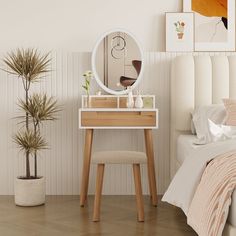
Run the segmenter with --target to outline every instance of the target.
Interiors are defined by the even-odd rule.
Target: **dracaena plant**
[[[48,147],[47,143],[40,132],[40,127],[44,121],[52,121],[56,119],[56,114],[59,110],[57,103],[55,99],[44,94],[34,94],[30,95],[30,89],[32,84],[40,80],[49,70],[50,61],[49,54],[43,55],[36,50],[38,49],[18,49],[10,53],[2,60],[6,65],[6,69],[3,70],[8,73],[14,75],[19,79],[21,79],[25,93],[24,99],[19,99],[18,105],[25,114],[17,118],[23,119],[24,126],[14,135],[13,139],[20,149],[25,154],[26,170],[24,178],[29,179],[34,178],[38,178],[37,157],[39,151]],[[34,175],[31,175],[30,160],[30,156],[34,156]]]

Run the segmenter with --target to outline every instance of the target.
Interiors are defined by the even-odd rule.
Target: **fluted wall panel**
[[[43,131],[50,145],[50,149],[41,152],[39,159],[39,174],[46,176],[47,184],[47,194],[53,194],[57,195],[66,194],[79,194],[80,184],[82,171],[84,140],[84,131],[78,130],[78,109],[81,104],[81,96],[83,93],[81,86],[83,82],[82,73],[91,68],[90,61],[91,53],[78,53],[59,51],[51,53],[52,62],[51,67],[51,72],[39,83],[32,85],[32,91],[40,92],[47,92],[48,94],[56,97],[63,108],[56,122],[48,123],[43,126]],[[170,67],[172,59],[178,54],[174,53],[165,53],[151,52],[145,54],[146,60],[146,65],[144,77],[139,87],[141,94],[152,94],[156,95],[156,105],[159,109],[159,129],[154,131],[153,130],[155,158],[155,163],[157,174],[158,190],[159,194],[163,193],[169,184],[170,166],[169,150],[170,90]],[[0,195],[14,194],[14,180],[16,176],[24,174],[24,157],[16,147],[12,141],[12,136],[17,129],[17,119],[12,119],[20,113],[17,107],[17,98],[24,96],[22,85],[20,80],[2,71],[0,71],[0,146]],[[120,149],[145,151],[143,130],[96,130],[94,136],[93,150],[113,150]],[[106,166],[105,173],[104,194],[134,194],[133,178],[131,166],[120,165]],[[143,192],[148,194],[148,187],[146,166],[142,166],[142,172]],[[94,191],[96,168],[92,165],[89,192],[91,195]],[[96,82],[92,81],[92,86],[93,92],[97,90]],[[0,62],[1,68],[4,68],[4,64]],[[0,54],[1,58],[4,56]]]

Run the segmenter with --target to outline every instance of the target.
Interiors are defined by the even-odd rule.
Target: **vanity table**
[[[82,96],[82,105],[79,111],[79,128],[85,130],[85,138],[84,157],[82,178],[80,198],[80,205],[84,207],[87,196],[89,180],[89,176],[92,148],[94,130],[99,129],[144,129],[144,134],[147,158],[148,174],[148,178],[150,193],[153,206],[157,206],[157,193],[155,171],[152,129],[158,129],[158,111],[155,107],[155,95],[142,95],[137,100],[137,95],[133,97],[132,92],[137,86],[142,78],[144,67],[144,56],[140,45],[135,37],[130,33],[122,29],[115,29],[104,34],[97,42],[92,54],[92,70],[97,84],[107,93],[113,95]],[[143,104],[139,105],[134,106],[134,101],[143,101]]]
[[[93,137],[93,133],[95,129],[143,129],[144,131],[145,142],[147,158],[148,171],[149,187],[153,205],[157,206],[157,193],[155,171],[152,129],[158,129],[158,111],[155,107],[155,96],[148,96],[152,101],[152,107],[148,108],[125,108],[125,100],[127,100],[127,96],[111,96],[107,95],[105,96],[90,96],[91,107],[85,107],[83,106],[86,96],[82,96],[82,107],[79,111],[79,129],[85,129],[85,138],[84,157],[82,179],[80,198],[80,205],[84,206],[87,196],[89,179],[89,175]]]

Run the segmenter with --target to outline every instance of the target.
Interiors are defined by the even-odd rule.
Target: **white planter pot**
[[[46,178],[42,177],[38,179],[24,179],[16,178],[15,183],[15,204],[19,206],[36,206],[41,205],[45,203],[45,199],[46,189],[45,179]]]

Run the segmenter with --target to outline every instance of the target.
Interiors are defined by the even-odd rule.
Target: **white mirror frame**
[[[126,30],[118,28],[117,28],[106,32],[100,37],[98,41],[97,41],[92,53],[92,70],[97,83],[103,90],[110,94],[117,95],[123,95],[128,93],[128,91],[127,90],[117,91],[110,89],[104,85],[100,79],[96,70],[96,64],[95,66],[96,57],[96,53],[99,45],[104,38],[108,35],[112,33],[119,32],[123,32],[131,36],[135,41],[140,51],[142,63],[141,69],[136,81],[130,88],[132,90],[136,88],[142,78],[144,71],[145,62],[144,55],[143,51],[139,42],[135,36],[131,33]]]

